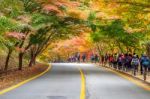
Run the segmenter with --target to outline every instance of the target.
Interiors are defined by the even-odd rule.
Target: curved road
[[[49,72],[42,76],[36,79],[25,84],[18,88],[6,93],[2,95],[0,95],[0,99],[80,99],[80,95],[82,86],[81,83],[82,81],[80,73],[79,68],[81,68],[85,76],[86,88],[86,98],[84,99],[150,99],[150,91],[147,91],[142,88],[123,78],[103,68],[99,68],[91,64],[73,64],[62,63],[58,64],[54,63],[56,64],[52,64],[52,68]]]

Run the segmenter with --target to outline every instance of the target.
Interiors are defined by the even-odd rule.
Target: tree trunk
[[[29,67],[33,67],[31,66],[36,64],[36,61],[37,53],[34,53],[34,51],[32,49],[30,53],[30,58]]]
[[[146,45],[146,52],[149,57],[150,57],[150,43],[149,41]]]
[[[12,50],[10,48],[6,58],[5,65],[5,66],[4,70],[7,71],[8,69],[9,62],[11,54],[12,54]]]
[[[35,66],[36,62],[36,54],[33,58],[33,63]]]
[[[35,55],[33,55],[30,60],[29,65],[29,67],[32,67],[35,63],[36,58]]]
[[[23,64],[23,57],[24,53],[19,53],[19,66],[18,70],[22,70]]]
[[[34,54],[31,48],[30,54],[30,58],[29,65],[27,66],[32,67],[33,64],[33,60]]]
[[[34,58],[33,57],[30,59],[29,66],[30,67],[34,66],[33,65]]]

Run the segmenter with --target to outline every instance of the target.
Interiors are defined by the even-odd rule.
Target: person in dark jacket
[[[146,80],[146,76],[147,74],[148,68],[150,65],[150,60],[148,56],[144,54],[142,55],[144,56],[142,56],[140,61],[143,68],[143,73],[144,73],[143,77],[144,75],[144,80]]]

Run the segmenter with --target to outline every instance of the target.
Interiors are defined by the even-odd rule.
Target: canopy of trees
[[[29,66],[33,65],[38,57],[42,58],[45,57],[53,57],[57,55],[62,55],[60,56],[68,55],[71,53],[81,52],[91,50],[96,48],[99,53],[102,54],[107,52],[111,53],[118,52],[132,52],[142,53],[146,51],[149,52],[150,26],[150,7],[149,0],[0,0],[0,49],[5,50],[7,54],[5,63],[4,70],[7,70],[9,66],[9,60],[13,53],[18,54],[18,69],[21,70],[23,66],[23,60],[25,59],[29,60]]]

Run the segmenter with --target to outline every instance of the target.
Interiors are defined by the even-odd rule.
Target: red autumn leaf
[[[25,48],[21,48],[17,47],[15,49],[19,52],[25,52]]]
[[[66,6],[66,5],[60,2],[55,2],[55,5],[59,7]]]
[[[50,12],[53,12],[60,13],[62,12],[58,9],[59,8],[53,5],[45,5],[43,8],[43,10]]]
[[[11,38],[15,38],[19,40],[26,38],[24,37],[26,36],[22,33],[16,32],[9,32],[5,34],[7,35],[6,36]]]

